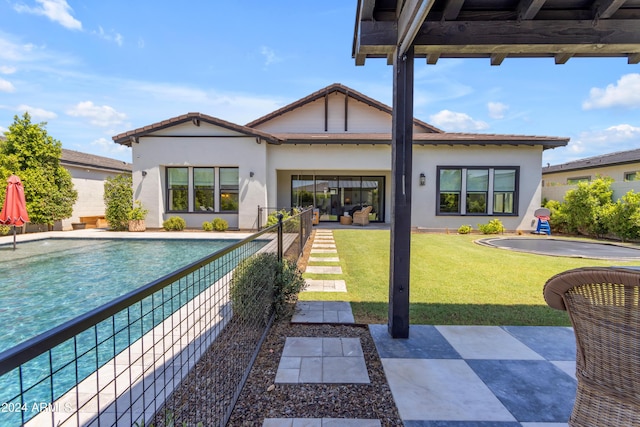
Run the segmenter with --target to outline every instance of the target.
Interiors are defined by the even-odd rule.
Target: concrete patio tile
[[[297,383],[323,383],[323,372],[324,366],[323,362],[324,358],[322,357],[303,357],[301,364],[300,373]]]
[[[370,381],[364,359],[364,357],[324,357],[322,360],[322,383],[349,383],[368,384]]]
[[[462,357],[466,359],[489,359],[512,360],[543,360],[543,357],[529,348],[520,341],[498,326],[436,326],[437,330],[441,333]]]
[[[415,420],[454,421],[489,421],[516,422],[514,418],[464,360],[440,359],[394,359],[382,358],[382,364],[401,418],[405,421]]]
[[[576,380],[545,360],[467,360],[468,364],[519,422],[567,422],[572,411],[575,397],[577,384]]]
[[[574,379],[576,379],[576,364],[575,360],[571,361],[551,361],[555,366],[570,376]]]
[[[393,339],[389,334],[387,325],[373,324],[368,327],[373,338],[378,352],[381,358],[396,358],[409,359],[413,358],[432,359],[461,359],[460,355],[437,330],[435,326],[427,325],[410,325],[409,339]]]
[[[305,271],[306,273],[315,274],[342,274],[342,270],[340,266],[307,266]]]
[[[548,360],[557,361],[575,361],[576,351],[575,336],[572,327],[528,326],[503,326],[502,328],[522,342],[530,348]]]
[[[336,247],[336,245],[335,244],[323,243],[313,243],[312,245],[312,249],[331,249],[331,248],[335,249]]]
[[[380,420],[375,419],[359,419],[327,418],[322,418],[322,427],[380,427],[381,425]]]
[[[313,357],[322,356],[322,338],[306,337],[287,337],[285,343],[282,355],[284,357]]]
[[[313,246],[310,252],[312,254],[328,254],[326,253],[333,254],[337,254],[337,250],[335,249],[331,249],[313,248]]]
[[[335,418],[266,418],[261,427],[380,427],[381,423],[380,420],[374,419],[357,419]]]

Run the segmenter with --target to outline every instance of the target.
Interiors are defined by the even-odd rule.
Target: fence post
[[[260,231],[261,227],[261,208],[259,204],[258,206],[258,210],[257,227],[258,231]]]
[[[304,248],[304,226],[306,214],[303,210],[302,212],[299,213],[299,225],[300,223],[299,232],[299,252],[298,256],[301,256],[303,252]]]
[[[278,261],[281,262],[283,257],[283,214],[279,213],[277,216],[278,220],[277,239],[277,251]]]

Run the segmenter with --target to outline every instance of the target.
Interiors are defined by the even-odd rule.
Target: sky
[[[345,85],[388,105],[392,103],[393,70],[384,59],[367,59],[365,66],[356,66],[351,54],[357,0],[324,0],[320,2],[293,0],[265,1],[252,0],[175,2],[143,0],[76,1],[72,0],[0,0],[0,132],[6,132],[16,116],[28,111],[34,123],[46,122],[47,132],[65,148],[131,162],[131,150],[111,141],[115,135],[190,112],[198,112],[243,125],[335,82]],[[414,116],[447,132],[558,136],[572,139],[566,147],[544,151],[543,166],[619,151],[640,148],[640,65],[628,65],[626,58],[573,58],[563,65],[555,65],[553,58],[527,59],[506,58],[501,66],[491,66],[488,59],[440,59],[436,65],[427,65],[424,59],[415,60]]]

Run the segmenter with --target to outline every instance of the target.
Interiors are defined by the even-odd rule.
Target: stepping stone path
[[[370,382],[359,338],[337,338],[287,337],[275,379],[275,384],[307,384],[311,383],[340,384],[350,383],[359,384],[366,384]],[[298,301],[291,323],[336,324],[351,324],[355,322],[349,302],[323,301]],[[317,229],[314,236],[306,273],[335,276],[343,274],[340,266],[317,265],[318,263],[339,262],[332,230]],[[299,426],[310,427],[381,427],[381,420],[373,419],[296,418],[266,418],[263,423],[262,427],[295,427]],[[306,279],[307,287],[305,292],[347,292],[345,281],[340,279]],[[319,254],[336,254],[333,256],[316,256]]]

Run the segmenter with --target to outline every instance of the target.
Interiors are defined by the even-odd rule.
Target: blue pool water
[[[233,244],[236,240],[150,240],[110,239],[47,239],[36,241],[20,243],[14,252],[12,245],[0,246],[0,352],[76,317],[111,300],[200,259],[226,246]]]

